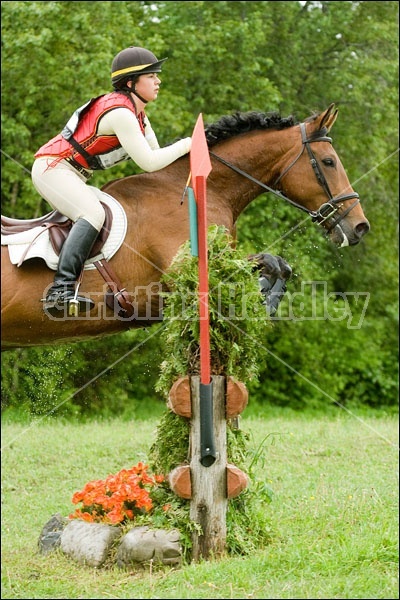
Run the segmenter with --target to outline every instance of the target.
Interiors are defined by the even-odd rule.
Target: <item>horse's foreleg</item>
[[[270,254],[262,253],[249,255],[248,259],[255,262],[255,270],[259,271],[261,276],[267,277],[269,279],[281,278],[287,281],[291,276],[292,270],[289,264],[279,256],[274,256]]]
[[[264,253],[251,255],[247,258],[255,263],[254,270],[259,271],[259,280],[261,291],[264,297],[264,303],[268,314],[272,316],[275,314],[281,300],[286,290],[286,282],[291,276],[292,270],[289,264],[279,256],[275,256]]]

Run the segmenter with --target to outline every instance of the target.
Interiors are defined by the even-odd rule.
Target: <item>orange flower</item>
[[[123,469],[116,474],[108,475],[105,480],[96,480],[88,482],[81,491],[74,493],[72,497],[73,504],[82,503],[82,507],[71,514],[69,518],[80,518],[87,521],[106,522],[113,524],[121,523],[127,520],[135,520],[135,510],[149,512],[153,509],[153,505],[150,495],[150,489],[163,481],[165,476],[159,475],[151,475],[147,474],[148,465],[140,462],[130,469]]]

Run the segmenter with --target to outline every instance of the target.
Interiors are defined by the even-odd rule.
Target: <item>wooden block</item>
[[[241,382],[230,376],[227,379],[226,404],[226,418],[229,419],[241,414],[247,405],[248,401],[248,392],[246,386]]]
[[[248,483],[248,476],[236,466],[228,463],[226,467],[227,473],[227,498],[233,498],[237,496],[247,487]]]
[[[177,467],[171,471],[168,477],[169,484],[173,492],[180,497],[186,499],[191,499],[192,495],[191,483],[190,466],[188,465],[182,465]]]
[[[170,390],[167,405],[174,413],[180,416],[191,418],[192,413],[191,406],[191,398],[190,381],[188,376],[186,376],[176,380]]]

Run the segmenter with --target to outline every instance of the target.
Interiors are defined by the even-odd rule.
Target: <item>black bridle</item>
[[[317,211],[310,210],[299,204],[286,196],[278,189],[274,189],[265,184],[221,157],[210,151],[209,154],[220,162],[239,174],[254,182],[259,186],[301,210],[308,213],[313,221],[318,223],[324,226],[327,232],[332,231],[340,222],[359,202],[359,195],[354,192],[333,196],[322,170],[311,148],[310,143],[314,142],[325,141],[332,143],[332,139],[323,134],[318,137],[307,139],[305,123],[301,123],[300,128],[302,139],[302,149],[298,155],[292,162],[280,175],[274,184],[276,186],[300,158],[306,148],[308,153],[312,167],[318,182],[323,188],[329,200],[320,206]],[[340,212],[344,202],[355,197],[355,202],[345,210]]]

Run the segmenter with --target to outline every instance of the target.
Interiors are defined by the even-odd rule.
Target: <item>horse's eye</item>
[[[323,160],[322,158],[322,163],[326,166],[330,167],[334,167],[335,166],[335,162],[334,159],[330,158],[324,158]]]

